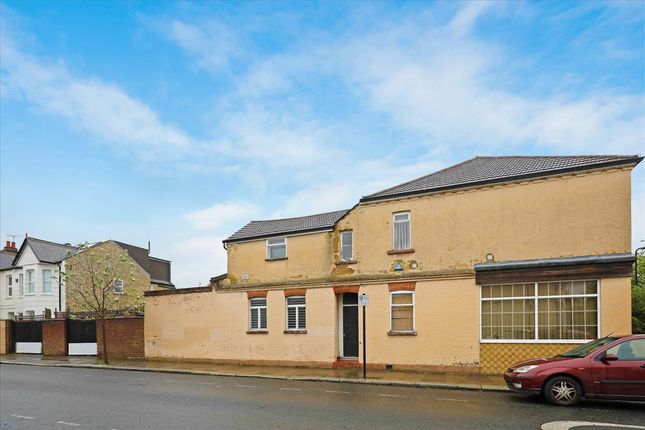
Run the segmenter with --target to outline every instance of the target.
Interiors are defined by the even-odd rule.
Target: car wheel
[[[543,395],[548,402],[555,405],[564,406],[574,406],[579,402],[582,396],[582,389],[579,383],[575,379],[565,376],[556,376],[548,381],[544,386]]]

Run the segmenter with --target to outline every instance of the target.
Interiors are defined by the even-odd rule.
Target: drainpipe
[[[62,270],[62,262],[59,262],[58,265],[59,270],[58,277],[58,306],[59,312],[63,312],[62,305],[62,274],[61,276]]]
[[[640,247],[635,250],[634,254],[636,258],[634,265],[634,280],[636,285],[638,285],[638,257],[639,251],[641,251],[645,250],[645,245],[644,247]]]

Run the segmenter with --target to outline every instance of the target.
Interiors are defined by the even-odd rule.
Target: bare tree
[[[106,318],[119,312],[143,309],[143,301],[135,288],[128,288],[128,283],[134,283],[133,263],[125,250],[118,250],[112,247],[91,246],[86,243],[79,246],[79,251],[66,259],[64,271],[60,273],[64,279],[66,295],[67,308],[72,310],[87,311],[95,315],[96,319],[101,322],[102,346],[102,356],[105,363],[109,363],[108,350],[108,340],[106,330]]]

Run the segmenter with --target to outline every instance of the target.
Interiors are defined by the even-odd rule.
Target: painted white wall
[[[28,245],[16,263],[17,268],[9,270],[0,271],[0,318],[6,319],[11,311],[16,315],[21,314],[26,315],[27,311],[33,311],[35,315],[42,315],[48,307],[52,312],[59,311],[59,268],[58,264],[40,262]],[[44,283],[43,270],[51,270],[51,292],[47,293],[43,291]],[[34,270],[35,280],[35,289],[34,293],[28,293],[27,270]],[[13,276],[13,292],[12,297],[7,297],[7,275]],[[23,295],[20,295],[18,282],[19,274],[23,274]],[[62,309],[65,309],[64,293],[62,295]]]

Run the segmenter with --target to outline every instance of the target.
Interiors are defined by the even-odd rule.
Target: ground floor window
[[[249,300],[250,324],[250,330],[267,330],[267,302],[266,298],[253,298]]]
[[[391,317],[391,332],[410,332],[414,331],[414,292],[410,291],[398,291],[390,293]]]
[[[287,330],[302,330],[306,329],[306,301],[305,296],[292,296],[287,298]]]
[[[496,285],[486,285],[481,287],[481,340],[587,340],[596,338],[598,334],[598,280],[585,281],[545,282]]]

